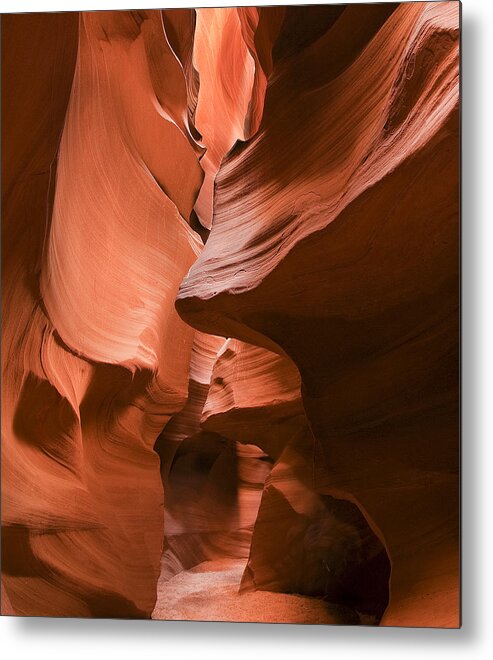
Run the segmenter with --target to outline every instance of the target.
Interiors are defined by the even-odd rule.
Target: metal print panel
[[[408,2],[369,4],[44,13],[2,15],[2,613],[22,616],[139,618],[354,625],[458,627],[459,610],[459,2]]]

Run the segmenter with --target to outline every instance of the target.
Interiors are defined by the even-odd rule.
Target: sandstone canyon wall
[[[2,612],[21,615],[191,619],[457,627],[459,616],[459,5],[455,1],[357,5],[120,11],[2,16]]]

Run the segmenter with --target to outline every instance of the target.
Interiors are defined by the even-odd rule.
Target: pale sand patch
[[[183,571],[169,580],[160,580],[158,586],[158,598],[151,618],[161,620],[218,621],[241,622],[325,624],[336,624],[347,623],[347,613],[340,611],[335,607],[315,598],[262,591],[239,594],[238,589],[245,566],[245,559],[224,559],[204,562],[187,571]]]

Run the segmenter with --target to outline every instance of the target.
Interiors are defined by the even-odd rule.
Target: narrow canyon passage
[[[188,399],[183,409],[170,419],[156,445],[161,461],[165,498],[165,545],[153,618],[210,620],[317,623],[377,623],[388,602],[389,563],[387,554],[355,505],[317,494],[312,472],[313,442],[301,400],[299,374],[289,359],[245,343],[197,333],[192,352]]]
[[[458,286],[459,193],[458,108],[458,6],[454,3],[424,3],[83,12],[7,16],[2,22],[3,255],[2,536],[2,612],[32,615],[457,627],[459,587]]]

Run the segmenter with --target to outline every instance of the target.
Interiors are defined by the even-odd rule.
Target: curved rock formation
[[[212,373],[212,383],[204,409],[202,426],[242,442],[252,442],[262,449],[275,465],[266,480],[252,539],[248,562],[241,583],[241,593],[259,590],[303,595],[321,599],[330,604],[332,613],[337,611],[339,623],[378,623],[388,603],[389,561],[381,541],[372,531],[356,505],[317,493],[314,466],[315,444],[301,401],[299,374],[293,364],[286,358],[235,340],[228,340],[219,354]]]
[[[248,557],[252,533],[258,510],[264,482],[270,469],[270,463],[265,461],[266,455],[257,446],[237,444],[235,436],[202,423],[205,405],[209,401],[211,376],[218,355],[222,355],[228,342],[222,338],[196,333],[190,366],[189,394],[184,408],[172,417],[157,440],[156,449],[161,458],[161,474],[166,495],[165,506],[165,550],[161,564],[160,585],[182,570],[191,568],[205,561]]]
[[[265,350],[230,338],[219,351],[212,371],[210,388],[203,408],[202,419],[202,428],[223,434],[245,444],[255,444],[272,457],[278,458],[291,436],[306,429],[306,419],[300,396],[300,379],[297,369],[288,359]]]
[[[184,405],[187,395],[188,369],[194,333],[175,313],[174,300],[178,286],[203,244],[187,224],[203,177],[198,160],[201,151],[189,129],[186,78],[165,36],[160,11],[143,12],[102,12],[82,14],[79,22],[75,14],[10,17],[4,23],[4,65],[10,73],[3,97],[17,105],[4,111],[5,154],[7,162],[4,179],[4,318],[10,321],[4,330],[3,457],[2,461],[4,578],[8,596],[16,613],[73,616],[149,616],[154,606],[163,535],[163,495],[154,443],[167,420]],[[31,56],[25,60],[15,56],[21,47]],[[49,205],[56,169],[53,211]]]
[[[217,176],[213,228],[205,249],[180,288],[176,306],[183,318],[201,330],[235,337],[289,355],[300,371],[304,406],[317,442],[317,491],[356,503],[377,536],[383,540],[392,563],[391,602],[382,622],[391,625],[457,625],[458,607],[458,145],[458,5],[451,3],[349,6],[312,44],[293,43],[288,54],[279,53],[266,93],[264,115],[257,135],[231,152]]]
[[[202,8],[197,11],[197,21],[194,46],[194,63],[200,78],[200,88],[196,113],[196,126],[203,136],[207,151],[201,162],[206,175],[195,207],[200,221],[206,229],[211,229],[212,219],[214,181],[223,157],[231,148],[237,139],[245,139],[245,123],[247,118],[255,72],[254,62],[243,38],[240,20],[236,8]]]
[[[459,548],[458,330],[459,280],[458,2],[415,2],[356,5],[119,11],[2,16],[2,374],[2,612],[25,615],[137,617],[430,626],[458,626]]]

